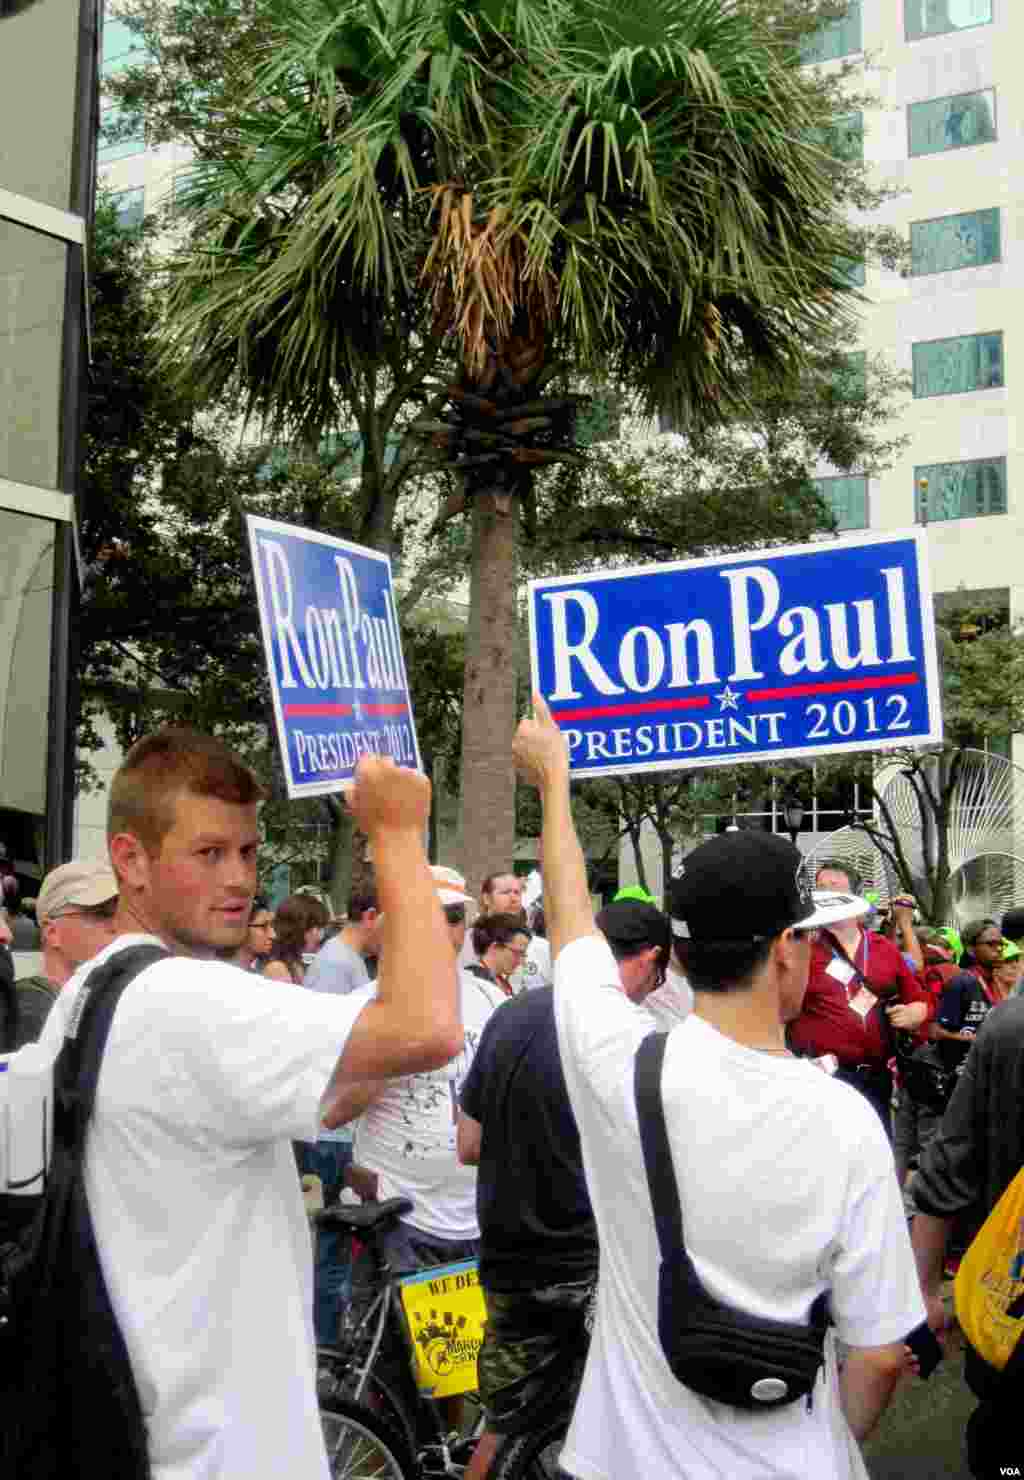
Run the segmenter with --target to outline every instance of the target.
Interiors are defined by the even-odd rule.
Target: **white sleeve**
[[[873,1108],[865,1104],[863,1132],[857,1148],[859,1153],[850,1181],[840,1238],[830,1274],[832,1312],[839,1338],[850,1346],[871,1347],[902,1341],[926,1316],[908,1231],[902,1196],[894,1171],[892,1153]]]
[[[620,984],[617,964],[604,937],[592,934],[573,941],[560,952],[554,962],[554,998],[559,1047],[570,1091],[577,1085],[593,1094],[618,1128],[625,1124],[637,1125],[633,1091],[633,1063],[639,1043],[653,1030],[650,1016],[627,998]]]
[[[279,1139],[315,1140],[318,1134],[321,1100],[353,1025],[365,1005],[365,999],[317,993],[243,973],[231,966],[200,962],[196,992],[173,992],[173,979],[183,963],[172,962],[154,970],[168,972],[168,1001],[177,1007],[179,1062],[175,1079],[182,1087],[178,1113],[194,1122],[194,1130],[230,1145],[244,1145]],[[191,1025],[184,1019],[191,1006]]]

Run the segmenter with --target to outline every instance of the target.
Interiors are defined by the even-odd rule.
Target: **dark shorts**
[[[526,1292],[496,1292],[484,1289],[488,1320],[478,1358],[479,1394],[491,1431],[510,1437],[529,1430],[549,1408],[555,1408],[567,1393],[574,1398],[589,1345],[596,1281],[590,1280],[545,1287]]]
[[[386,1253],[390,1266],[395,1273],[412,1273],[419,1270],[479,1257],[480,1239],[447,1239],[422,1232],[401,1221],[380,1239],[381,1248]]]

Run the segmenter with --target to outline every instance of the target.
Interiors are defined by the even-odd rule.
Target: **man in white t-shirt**
[[[409,1197],[414,1209],[383,1237],[391,1267],[404,1272],[477,1255],[480,1233],[476,1210],[476,1168],[460,1163],[455,1144],[459,1097],[485,1024],[505,998],[498,986],[467,971],[459,971],[459,997],[465,1040],[461,1052],[440,1068],[354,1088],[345,1102],[349,1113],[359,1116],[355,1126],[353,1184],[364,1198]],[[374,985],[355,994],[358,999],[372,1000]]]
[[[334,1123],[337,1101],[351,1079],[430,1070],[462,1049],[452,954],[422,847],[429,807],[429,782],[376,756],[361,758],[350,804],[355,821],[372,841],[389,948],[373,1003],[309,992],[287,992],[209,956],[242,944],[255,889],[260,783],[219,740],[173,728],[145,738],[132,748],[112,781],[108,825],[109,852],[119,887],[117,938],[95,960],[101,962],[128,944],[161,943],[176,954],[144,969],[126,988],[116,1008],[101,1070],[86,1154],[86,1188],[102,1267],[145,1418],[153,1480],[240,1480],[244,1477],[287,1475],[295,1480],[329,1480],[316,1399],[311,1312],[311,1243],[290,1141],[315,1138],[321,1119]],[[61,991],[40,1041],[57,1043],[70,1023],[89,963]]]
[[[815,904],[798,886],[799,854],[785,840],[763,833],[729,833],[694,851],[673,888],[670,913],[696,1000],[695,1011],[669,1034],[661,1091],[689,1251],[710,1294],[752,1315],[804,1322],[817,1295],[828,1290],[837,1336],[850,1348],[840,1376],[831,1333],[826,1340],[825,1363],[809,1403],[802,1401],[759,1412],[707,1400],[676,1380],[662,1351],[657,1328],[658,1245],[644,1167],[633,1092],[634,1058],[651,1020],[623,994],[608,946],[595,932],[583,858],[570,815],[567,747],[541,698],[534,698],[536,719],[522,721],[513,749],[518,768],[540,790],[543,810],[542,861],[555,970],[555,1007],[561,1057],[576,1119],[602,1249],[597,1314],[583,1385],[560,1464],[581,1480],[644,1475],[693,1480],[867,1479],[856,1440],[869,1433],[890,1397],[904,1363],[903,1339],[924,1315],[889,1148],[873,1110],[855,1092],[787,1053],[783,1023],[798,1011],[807,977]]]

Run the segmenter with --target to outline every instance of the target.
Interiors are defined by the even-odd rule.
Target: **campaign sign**
[[[400,764],[422,770],[387,556],[327,535],[248,515],[247,522],[263,637],[288,794],[292,798],[335,792],[352,777],[359,758],[364,753],[388,755]]]
[[[933,614],[923,531],[913,530],[652,566],[532,581],[529,606],[533,682],[567,737],[573,774],[583,777],[814,756],[818,754],[938,743],[942,732]]]

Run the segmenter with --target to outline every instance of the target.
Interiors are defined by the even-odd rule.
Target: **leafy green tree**
[[[280,863],[328,870],[336,900],[342,900],[351,863],[347,817],[335,798],[295,803],[284,795],[243,520],[247,512],[353,537],[358,517],[357,482],[353,487],[345,445],[302,457],[280,449],[237,444],[237,412],[230,403],[210,405],[172,387],[160,370],[160,268],[151,243],[155,227],[123,231],[110,204],[100,200],[92,246],[93,373],[85,436],[82,545],[87,574],[78,633],[80,785],[88,788],[96,779],[90,756],[102,746],[107,722],[124,748],[161,722],[184,722],[219,733],[235,743],[269,784],[271,797],[263,813],[267,870]],[[403,640],[421,748],[428,771],[438,766],[450,781],[457,774],[462,635],[434,611],[403,625]],[[397,527],[398,546],[416,540],[415,526]],[[405,590],[407,606],[415,605],[416,591]]]
[[[241,382],[254,408],[313,435],[351,411],[372,463],[411,400],[423,405],[363,515],[364,537],[386,544],[403,472],[425,458],[457,475],[472,522],[472,571],[463,732],[464,862],[472,871],[511,851],[513,787],[505,755],[515,707],[506,643],[515,621],[519,513],[528,514],[538,468],[579,456],[567,368],[611,376],[694,431],[739,409],[754,371],[780,378],[799,369],[807,347],[849,314],[849,290],[836,259],[853,253],[826,154],[812,134],[824,122],[818,93],[797,67],[794,49],[721,0],[651,0],[626,8],[591,0],[409,4],[396,0],[272,0],[251,104],[235,116],[232,150],[199,166],[193,198],[199,233],[178,271],[172,312],[199,379],[210,390]],[[455,372],[429,379],[447,356]]]

